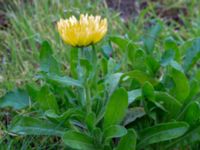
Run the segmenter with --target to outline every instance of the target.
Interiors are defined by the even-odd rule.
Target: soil
[[[108,7],[109,7],[120,12],[121,17],[125,20],[127,20],[131,18],[134,18],[134,16],[137,16],[139,12],[139,6],[137,0],[106,0]]]
[[[4,13],[0,12],[0,29],[7,28],[8,26],[8,22],[6,18]]]
[[[4,28],[8,26],[8,22],[5,15],[5,12],[4,7],[6,6],[4,6],[6,2],[5,2],[2,0],[0,0],[0,29]]]
[[[182,18],[181,20],[180,14],[182,14],[185,16],[189,15],[188,14],[187,7],[185,6],[183,6],[175,8],[165,9],[167,8],[167,4],[164,1],[160,0],[141,0],[140,2],[136,0],[106,0],[108,7],[110,7],[110,8],[120,12],[120,14],[125,21],[129,20],[133,20],[140,12],[142,10],[148,7],[150,3],[153,4],[155,4],[154,7],[157,15],[166,20],[169,25],[172,22],[170,21],[175,21],[180,24],[182,25],[184,24]]]

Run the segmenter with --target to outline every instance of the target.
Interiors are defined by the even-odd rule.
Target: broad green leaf
[[[184,62],[183,67],[184,65],[184,70],[187,71],[192,68],[195,63],[199,60],[200,56],[200,38],[197,38],[192,41],[190,42],[192,42],[192,46],[186,49],[186,51],[184,60],[183,64]]]
[[[113,90],[114,92],[117,87],[119,83],[120,79],[123,74],[124,73],[114,73],[116,74],[112,74],[107,77],[105,81],[106,87],[107,85],[107,89],[110,95],[111,94],[113,93]]]
[[[189,128],[189,125],[187,123],[183,122],[172,122],[168,123],[164,123],[156,125],[152,127],[147,128],[141,131],[139,134],[140,139],[141,139],[137,146],[138,150],[139,149],[145,148],[148,145],[155,143],[159,143],[159,142],[171,140],[179,137],[185,134]]]
[[[66,121],[70,118],[74,117],[83,118],[84,114],[83,112],[75,108],[76,109],[70,108],[72,109],[69,109],[63,113],[59,115],[53,110],[48,110],[45,112],[45,116],[50,120],[57,123],[65,122]]]
[[[165,40],[165,44],[164,47],[166,51],[171,51],[172,49],[175,53],[174,58],[173,56],[174,60],[175,60],[179,62],[181,61],[181,57],[178,45],[177,43],[179,42],[173,39],[175,38],[171,37],[167,37]]]
[[[178,71],[182,72],[183,74],[184,71],[181,65],[176,61],[172,60],[170,63],[170,66],[177,70]]]
[[[134,65],[134,64],[136,61],[138,55],[137,52],[141,53],[139,52],[143,53],[139,56],[143,56],[144,52],[140,49],[139,50],[139,46],[131,44],[132,45],[129,45],[127,52],[128,58],[132,65]]]
[[[127,134],[127,131],[125,127],[118,125],[114,125],[112,126],[111,126],[105,129],[104,133],[104,137],[106,141],[110,139],[125,136],[123,135]]]
[[[121,47],[122,51],[125,51],[128,47],[130,43],[131,45],[131,41],[127,39],[123,38],[125,37],[116,36],[112,36],[111,38],[110,36],[110,41],[111,41],[119,46],[120,49]]]
[[[195,77],[200,84],[200,69],[197,69],[196,74],[195,72]]]
[[[189,95],[187,99],[190,100],[199,93],[200,89],[200,83],[197,79],[193,78],[195,79],[190,80],[190,91]]]
[[[160,85],[163,86],[163,91],[166,89],[172,89],[175,85],[175,84],[172,77],[170,75],[166,74],[165,74],[164,78],[162,80]],[[168,91],[168,93],[169,93],[169,92]]]
[[[94,147],[95,142],[94,144],[92,137],[90,137],[85,134],[75,131],[68,131],[64,134],[63,139],[64,143],[68,146],[74,149],[83,150],[95,150],[95,145]]]
[[[182,104],[172,96],[165,92],[155,92],[155,101],[161,104],[168,112],[171,117],[176,117],[175,115],[179,112],[182,106]]]
[[[95,145],[96,148],[97,146],[97,150],[99,149],[99,150],[103,149],[104,145],[102,143],[103,138],[103,134],[102,129],[101,129],[97,127],[92,131],[92,132]]]
[[[38,83],[32,82],[31,82],[26,85],[26,89],[32,101],[36,101],[35,100],[40,89],[40,87],[36,84]]]
[[[136,145],[137,135],[134,129],[129,129],[127,134],[121,138],[116,149],[114,150],[134,150],[136,149]]]
[[[44,41],[41,46],[40,53],[40,70],[46,72],[51,73],[60,74],[60,66],[54,57],[52,56],[53,52],[51,48],[51,47],[47,41]]]
[[[151,27],[149,31],[144,38],[143,43],[144,41],[144,46],[148,53],[152,53],[153,49],[154,51],[155,42],[160,33],[162,29],[162,23],[160,22],[159,21],[156,25]]]
[[[141,89],[134,89],[136,90],[129,91],[128,94],[128,103],[130,104],[136,100],[137,98],[141,97],[142,94]]]
[[[0,108],[8,107],[12,107],[12,108],[17,110],[18,109],[22,109],[28,106],[29,106],[29,105],[31,101],[30,102],[29,96],[26,91],[20,89],[16,89],[12,91],[7,93],[1,98],[0,99]]]
[[[167,145],[166,146],[165,148],[170,150],[176,146],[177,145],[186,146],[194,144],[192,143],[200,142],[200,126],[198,125],[197,127],[193,128],[184,135],[180,137],[179,138],[172,141]]]
[[[156,80],[152,78],[144,72],[143,72],[139,70],[133,70],[135,71],[131,71],[123,74],[121,78],[122,81],[129,79],[135,79],[140,82],[141,86],[142,85],[147,81],[154,85],[158,83],[157,82]]]
[[[52,94],[47,86],[43,86],[45,87],[42,87],[37,95],[36,100],[39,105],[41,108],[41,109],[46,110],[52,109],[53,110],[56,112],[58,112],[58,105],[56,100],[53,94]]]
[[[180,118],[178,119],[186,122],[191,125],[195,125],[195,124],[199,123],[200,119],[200,105],[198,101],[194,101],[190,103],[189,103],[183,111],[178,118]]]
[[[51,82],[58,84],[56,85],[65,86],[73,86],[82,87],[82,83],[79,81],[69,77],[65,76],[60,76],[52,74],[48,74],[46,78]]]
[[[104,119],[104,129],[107,128],[112,125],[116,125],[120,123],[124,117],[126,113],[128,106],[128,95],[126,91],[124,89],[120,88],[121,89],[118,89],[113,93],[108,101],[105,112]]]
[[[11,122],[11,126],[9,127],[9,131],[15,133],[25,135],[47,135],[62,136],[64,134],[65,130],[57,125],[51,123],[46,120],[40,120],[35,118],[22,116],[18,116]]]
[[[152,85],[148,82],[145,82],[142,88],[142,95],[143,97],[152,101],[155,99],[154,89]]]
[[[168,49],[170,50],[166,50],[162,56],[161,61],[162,66],[166,66],[171,63],[171,60],[172,62],[175,56],[175,51],[172,49]]]
[[[151,102],[155,104],[155,106],[156,106],[164,111],[166,111],[166,110],[162,104],[162,103],[159,102],[155,100],[155,95],[154,88],[149,82],[145,82],[142,88],[142,97],[144,98],[145,110],[151,112],[148,110],[151,110],[155,108],[156,107],[148,105],[149,102]]]
[[[93,130],[95,126],[96,121],[96,117],[95,113],[92,112],[88,114],[85,119],[85,123],[87,124],[88,129]]]
[[[182,103],[184,103],[184,101],[187,97],[189,95],[190,89],[188,80],[184,73],[180,71],[173,68],[172,69],[170,73],[170,77],[171,76],[175,84],[175,87],[171,89],[170,93]]]
[[[144,116],[145,114],[146,116],[146,113],[143,107],[133,107],[135,108],[130,108],[127,113],[123,122],[124,127],[125,126],[133,122],[138,118],[140,118]]]
[[[160,66],[159,62],[154,58],[151,56],[149,56],[144,59],[146,59],[146,63],[148,67],[148,68],[150,71],[152,75],[156,75],[155,74],[158,70]]]
[[[102,48],[102,52],[103,54],[107,59],[111,57],[113,52],[112,46],[108,44],[106,46],[105,44]]]
[[[107,63],[107,72],[108,74],[112,74],[118,71],[119,69],[119,64],[117,64],[115,59],[111,58],[110,57]]]
[[[136,70],[145,71],[147,70],[147,68],[146,55],[144,51],[144,50],[137,48],[134,53],[134,54],[131,59],[132,65],[131,63],[132,67],[133,68]],[[128,50],[131,51],[132,51],[132,49]],[[128,53],[128,57],[130,57],[129,55]]]

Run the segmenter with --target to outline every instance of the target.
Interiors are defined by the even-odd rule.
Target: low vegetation
[[[28,1],[15,0],[14,2],[4,2],[4,16],[7,22],[1,25],[0,78],[0,149],[69,149],[92,150],[152,150],[169,149],[198,150],[200,146],[200,78],[199,60],[200,56],[200,14],[199,10],[200,4],[198,0],[169,2],[142,1],[134,4],[137,10],[133,16],[125,13],[120,14],[119,10],[113,10],[112,3],[100,0],[94,2],[89,0],[80,1],[62,0],[42,1],[38,0]],[[92,35],[90,40],[85,37],[88,41],[75,43],[64,38],[61,33],[62,26],[58,28],[58,21],[62,18],[67,18],[74,16],[79,19],[80,14],[98,15],[108,20],[102,29],[107,29],[107,34],[102,34],[99,40]],[[95,27],[91,26],[88,30],[92,33]],[[79,25],[83,27],[78,31],[83,31],[85,26]],[[80,32],[75,35],[80,37]],[[69,35],[74,34],[70,31]]]

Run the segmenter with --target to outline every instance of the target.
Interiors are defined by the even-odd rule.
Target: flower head
[[[99,16],[95,16],[89,15],[91,16],[81,14],[80,17],[80,19],[78,20],[73,16],[67,19],[59,19],[61,20],[57,22],[57,25],[58,31],[64,42],[70,45],[75,46],[86,46],[99,42],[105,35],[107,31],[107,19],[101,19],[101,17]]]

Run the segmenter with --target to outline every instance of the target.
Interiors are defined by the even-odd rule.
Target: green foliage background
[[[4,8],[8,23],[8,28],[1,27],[0,76],[0,149],[109,149],[125,150],[144,149],[199,149],[200,135],[200,108],[199,104],[200,84],[200,72],[199,68],[200,48],[200,4],[198,0],[165,2],[164,9],[166,9],[187,7],[187,15],[178,13],[184,24],[180,24],[173,20],[168,20],[157,15],[156,6],[162,4],[158,2],[150,2],[147,8],[141,10],[138,16],[133,20],[124,21],[118,12],[111,10],[104,1],[76,0],[35,0],[31,3],[16,0],[4,2]],[[108,35],[94,47],[91,46],[83,49],[73,48],[64,44],[60,38],[55,27],[56,22],[61,18],[66,18],[72,15],[79,16],[80,13],[99,14],[108,19],[109,23]]]

